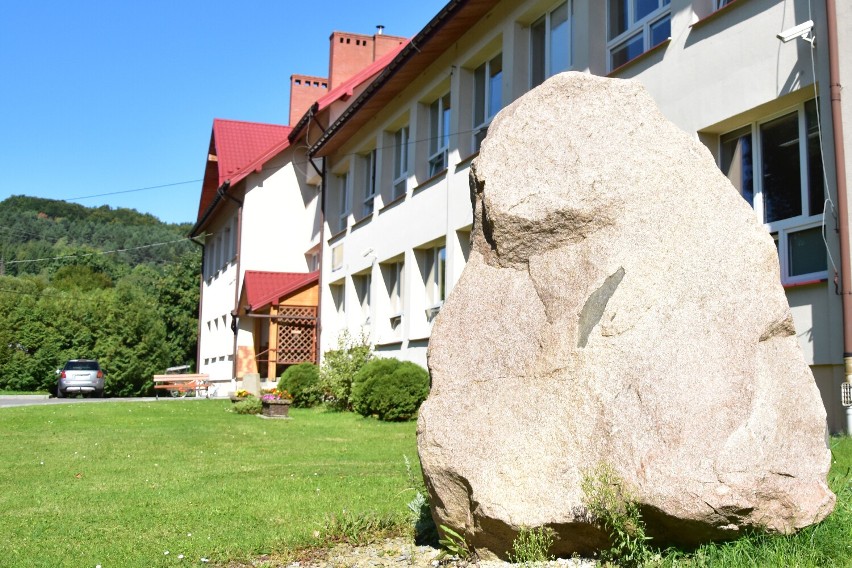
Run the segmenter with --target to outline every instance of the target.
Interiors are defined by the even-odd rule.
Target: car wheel
[[[98,391],[97,391],[95,395],[98,398],[104,398],[104,391],[102,390]]]

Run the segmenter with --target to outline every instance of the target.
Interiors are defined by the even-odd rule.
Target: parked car
[[[104,393],[104,373],[97,360],[81,359],[68,361],[61,370],[58,370],[57,397],[61,398],[78,393],[102,397]]]

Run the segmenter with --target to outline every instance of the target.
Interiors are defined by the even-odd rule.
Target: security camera
[[[777,38],[786,43],[800,37],[812,43],[814,38],[807,36],[813,28],[814,24],[813,20],[808,20],[808,21],[783,31],[777,34]]]

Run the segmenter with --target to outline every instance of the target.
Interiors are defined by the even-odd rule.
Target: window
[[[362,320],[367,326],[370,322],[371,288],[371,276],[370,272],[365,274],[353,276],[353,281],[361,311]]]
[[[610,58],[610,69],[615,69],[669,38],[671,34],[671,19],[670,0],[608,0],[608,47]]]
[[[409,127],[403,127],[394,134],[394,175],[392,196],[392,200],[397,199],[406,194],[407,189],[409,141]]]
[[[493,58],[480,66],[474,72],[474,125],[473,129],[474,145],[474,150],[478,151],[482,141],[486,136],[488,127],[491,121],[502,106],[502,53]]]
[[[530,77],[531,87],[536,87],[549,77],[560,72],[567,70],[571,63],[570,59],[571,37],[570,7],[568,2],[563,2],[531,25],[531,46]]]
[[[779,116],[741,128],[720,137],[720,166],[734,186],[753,207],[776,241],[782,273],[782,283],[789,284],[824,277],[827,266],[827,256],[822,236],[821,216],[824,203],[824,186],[815,101],[811,100]]]
[[[719,9],[730,4],[734,2],[736,0],[717,0],[717,4],[716,8]]]
[[[343,243],[331,249],[331,268],[333,272],[342,268],[343,262]]]
[[[398,315],[402,313],[403,309],[403,296],[404,274],[404,262],[397,262],[389,265],[389,283],[388,287],[390,302],[390,311],[392,315]]]
[[[448,93],[434,101],[430,106],[430,110],[429,114],[430,124],[429,165],[429,177],[436,175],[447,168],[447,155],[449,143],[450,121],[450,113],[451,109],[450,98],[450,94]]]
[[[348,173],[344,172],[336,177],[338,186],[339,206],[339,223],[338,230],[346,230],[348,218],[351,208],[351,189],[348,180]]]
[[[445,273],[446,265],[446,248],[443,244],[426,251],[426,272],[425,270],[427,305],[426,313],[428,321],[432,321],[437,314],[445,299],[446,293],[446,277]]]
[[[336,315],[339,323],[345,321],[345,288],[343,284],[331,284],[329,287],[331,293]]]
[[[364,183],[365,191],[361,215],[362,218],[371,216],[374,210],[374,205],[376,194],[376,161],[377,153],[374,148],[368,155],[364,157],[365,165],[365,176]]]

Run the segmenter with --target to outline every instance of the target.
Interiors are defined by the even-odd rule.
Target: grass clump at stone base
[[[230,412],[231,402],[218,400],[163,399],[155,402],[106,402],[95,404],[61,404],[0,409],[0,425],[6,441],[0,445],[0,534],[5,535],[2,567],[101,567],[225,566],[266,556],[286,558],[295,550],[334,542],[358,529],[362,539],[371,532],[377,539],[395,531],[397,535],[411,535],[406,504],[412,498],[403,455],[416,455],[415,422],[383,423],[353,414],[311,409],[290,409],[291,421],[272,421]]]
[[[719,567],[796,567],[801,568],[852,567],[852,437],[835,437],[830,440],[832,455],[832,464],[828,479],[830,488],[838,496],[835,511],[819,524],[808,527],[791,536],[758,534],[750,534],[731,542],[705,545],[688,554],[671,549],[663,552],[662,558],[652,565],[702,568]]]

